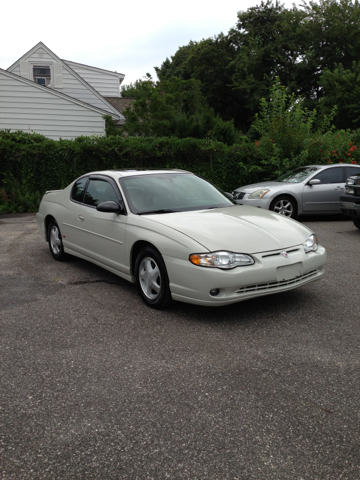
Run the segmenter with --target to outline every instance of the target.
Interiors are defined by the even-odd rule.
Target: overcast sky
[[[0,68],[6,69],[36,44],[41,41],[57,55],[63,59],[119,72],[125,74],[124,84],[129,84],[149,73],[156,77],[153,66],[160,66],[165,59],[174,55],[179,47],[188,44],[190,40],[197,41],[222,33],[227,33],[237,22],[237,12],[260,4],[261,0],[227,0],[210,2],[203,0],[183,0],[177,4],[164,0],[130,0],[120,1],[108,0],[93,3],[75,0],[64,0],[58,3],[46,2],[31,2],[27,0],[2,2],[0,21]],[[284,4],[289,9],[293,2],[288,0]]]

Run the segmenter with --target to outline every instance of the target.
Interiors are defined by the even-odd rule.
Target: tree
[[[277,79],[276,83],[271,88],[269,101],[262,99],[260,103],[260,112],[255,117],[252,127],[258,134],[256,144],[261,161],[261,163],[278,175],[282,174],[286,171],[301,165],[306,164],[309,156],[309,150],[308,146],[312,144],[311,138],[313,131],[313,127],[316,116],[316,110],[309,112],[303,105],[303,100],[293,94],[287,93],[286,89]]]
[[[353,129],[360,128],[360,61],[352,64],[351,69],[345,69],[342,64],[337,65],[333,72],[329,69],[325,69],[320,78],[319,84],[323,91],[323,95],[320,102],[320,112],[327,115],[336,104],[337,108],[337,112],[334,123],[337,128],[347,129],[345,128]]]
[[[137,80],[133,83],[128,84],[130,85],[125,85],[121,86],[120,90],[122,98],[133,98],[135,97],[135,93],[137,90],[138,94],[143,88],[145,84],[144,85],[144,80],[151,81],[152,81],[152,77],[148,72],[144,77],[143,81],[142,79]],[[146,95],[146,88],[144,94]]]
[[[360,4],[358,0],[320,0],[319,4],[313,1],[301,6],[303,15],[302,22],[303,33],[299,47],[300,60],[297,64],[296,79],[299,93],[305,96],[308,108],[314,108],[318,102],[326,93],[320,83],[320,78],[325,70],[333,71],[340,62],[345,69],[351,69],[353,61],[360,61]]]
[[[296,74],[296,64],[299,60],[299,46],[303,35],[301,25],[304,14],[296,8],[287,11],[277,0],[274,4],[269,0],[238,14],[238,22],[228,35],[237,53],[231,65],[233,73],[232,78],[232,88],[238,93],[239,101],[246,113],[244,121],[248,128],[259,108],[259,103],[262,98],[269,99],[270,91],[276,77],[291,91],[297,91]]]
[[[208,106],[200,90],[200,82],[194,79],[183,80],[173,77],[169,80],[162,80],[155,82],[150,79],[141,81],[141,87],[135,90],[135,100],[124,112],[126,119],[123,129],[131,136],[145,136],[166,137],[173,136],[181,138],[191,137],[196,138],[209,138],[230,144],[234,142],[236,132],[232,121],[226,122],[214,113],[213,109]]]
[[[195,79],[201,82],[200,86],[201,92],[204,97],[206,102],[216,113],[226,120],[234,119],[236,123],[240,123],[243,116],[240,105],[237,100],[237,93],[230,87],[232,74],[230,65],[234,58],[236,53],[234,48],[228,38],[224,34],[220,34],[214,37],[197,42],[191,41],[188,45],[181,47],[170,60],[167,58],[160,67],[156,68],[157,75],[161,79],[165,79],[170,80],[173,76],[185,80]]]

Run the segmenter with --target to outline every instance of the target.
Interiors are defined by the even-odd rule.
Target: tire
[[[49,223],[48,232],[48,239],[49,247],[51,254],[55,260],[60,261],[66,259],[67,255],[65,254],[62,242],[61,233],[57,223],[54,219]]]
[[[149,246],[141,250],[136,259],[135,266],[135,274],[138,291],[145,304],[154,309],[160,309],[168,307],[172,302],[171,294],[169,286],[169,281],[164,262],[158,251]]]
[[[285,196],[280,196],[276,198],[273,201],[270,206],[270,210],[271,210],[277,213],[294,219],[295,218],[297,217],[297,208],[296,201],[292,198]]]
[[[360,218],[356,217],[352,217],[353,223],[355,226],[356,227],[359,229],[360,229]]]

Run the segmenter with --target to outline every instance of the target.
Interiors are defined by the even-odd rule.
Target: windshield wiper
[[[173,213],[176,211],[169,209],[158,209],[160,210],[147,211],[143,212],[139,212],[138,215],[153,214]]]
[[[229,205],[225,205],[215,206],[207,207],[204,209],[208,210],[213,209],[225,208],[235,206],[237,206],[237,204],[230,204]]]

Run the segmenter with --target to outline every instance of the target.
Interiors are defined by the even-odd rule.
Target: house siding
[[[83,78],[95,89],[104,97],[120,97],[120,84],[124,76],[120,74],[113,72],[108,72],[104,70],[94,68],[68,61],[63,61],[68,65],[79,75]]]
[[[90,135],[105,136],[105,122],[103,118],[103,112],[93,110],[54,93],[45,87],[39,87],[0,71],[0,129],[22,130],[26,132],[36,132],[53,139],[73,139],[81,135]]]
[[[51,65],[52,73],[51,85],[48,87],[60,92],[107,111],[112,114],[116,113],[113,108],[103,99],[100,92],[94,92],[88,85],[77,78],[71,68],[67,69],[65,63],[50,54],[46,49],[41,46],[22,58],[20,62],[13,65],[9,70],[15,74],[31,80],[33,80],[31,68],[34,63],[45,64]]]

